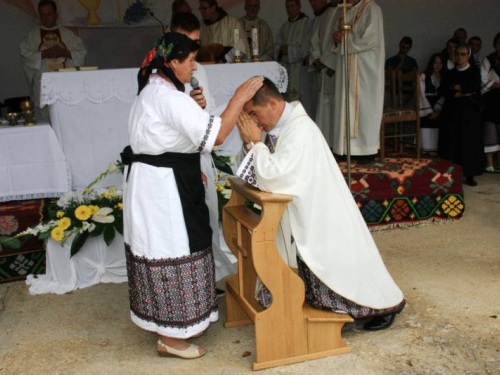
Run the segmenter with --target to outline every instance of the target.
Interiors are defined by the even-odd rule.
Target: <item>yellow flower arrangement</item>
[[[56,214],[57,218],[62,218],[65,214],[66,213],[62,210],[58,210]]]
[[[56,227],[52,229],[51,233],[51,237],[54,241],[59,242],[64,238],[64,230],[60,227]]]
[[[115,206],[121,210],[123,210],[123,203],[119,203]]]
[[[63,231],[67,229],[71,226],[71,219],[67,217],[64,217],[59,220],[58,227],[62,229]]]
[[[75,217],[78,219],[82,221],[88,220],[92,215],[91,209],[86,205],[81,205],[77,207],[75,211]]]
[[[117,197],[116,193],[111,192],[107,192],[103,194],[103,197],[106,198],[113,198]]]
[[[91,212],[92,215],[96,213],[98,210],[99,212],[100,207],[96,205],[89,205],[88,207],[90,208]]]

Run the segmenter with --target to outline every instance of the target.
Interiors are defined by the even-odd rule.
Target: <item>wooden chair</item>
[[[399,152],[403,153],[404,142],[402,142],[406,137],[415,140],[415,158],[420,159],[420,145],[421,141],[420,132],[420,74],[416,71],[403,75],[399,72],[392,71],[389,80],[391,88],[390,89],[391,97],[390,106],[384,108],[383,113],[380,134],[380,159],[384,160],[386,152],[385,141],[392,138],[395,142],[395,148],[400,147]],[[410,94],[413,96],[412,103],[409,108],[404,108],[404,98]],[[404,125],[408,123],[415,123],[410,132],[406,131]],[[386,127],[389,123],[394,125],[391,133]]]
[[[233,191],[232,196],[223,211],[223,231],[227,244],[238,259],[238,273],[226,281],[227,320],[224,327],[234,327],[253,323],[255,327],[256,355],[252,370],[257,370],[351,352],[341,337],[341,331],[344,324],[354,322],[350,316],[313,308],[305,304],[305,287],[302,280],[282,259],[277,249],[275,239],[282,215],[292,197],[258,191],[238,178],[230,178]],[[272,294],[272,305],[265,310],[255,299],[255,288],[258,277]],[[263,207],[261,217],[250,210],[246,205],[247,199]]]

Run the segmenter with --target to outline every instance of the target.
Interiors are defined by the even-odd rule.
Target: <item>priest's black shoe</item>
[[[364,325],[364,329],[370,331],[377,331],[389,328],[393,323],[395,319],[396,315],[396,313],[392,313],[386,315],[375,317],[370,321]]]
[[[472,177],[466,177],[465,179],[465,183],[470,186],[475,187],[473,186],[477,186],[477,184],[476,180]]]

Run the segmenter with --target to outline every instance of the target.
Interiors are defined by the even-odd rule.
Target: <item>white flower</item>
[[[94,224],[86,221],[82,222],[82,227],[79,231],[79,233],[83,233],[85,231],[92,232],[96,228],[95,224]]]
[[[230,156],[229,159],[229,164],[232,165],[236,165],[237,163],[237,157],[235,156]]]
[[[104,208],[100,208],[92,217],[92,220],[96,222],[105,224],[109,223],[113,223],[115,221],[115,217],[111,215],[108,215],[114,210],[108,207],[102,207]]]
[[[108,170],[106,170],[110,173],[114,173],[118,171],[118,167],[114,163],[110,163],[108,167]]]
[[[224,198],[229,200],[230,199],[232,194],[232,190],[230,189],[225,189],[221,192],[224,197]]]

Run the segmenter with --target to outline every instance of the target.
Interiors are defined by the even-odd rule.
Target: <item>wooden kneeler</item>
[[[257,370],[319,358],[347,353],[351,350],[340,336],[343,325],[354,321],[350,316],[313,308],[305,304],[305,287],[301,278],[287,266],[278,252],[275,239],[282,215],[292,198],[288,196],[268,193],[255,189],[240,179],[230,178],[232,186],[232,197],[223,210],[223,231],[227,244],[238,259],[238,273],[226,280],[227,320],[224,327],[233,327],[255,323],[256,360],[253,364],[253,370]],[[256,278],[259,278],[272,294],[272,305],[265,310],[255,299]],[[252,211],[245,205],[247,200],[257,204],[262,207],[261,217]]]

